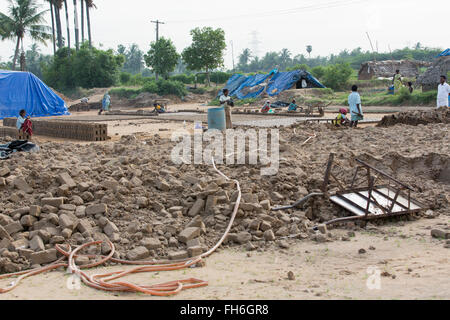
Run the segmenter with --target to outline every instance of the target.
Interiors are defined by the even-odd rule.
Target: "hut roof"
[[[396,70],[400,70],[402,75],[408,77],[417,77],[419,74],[418,68],[423,67],[427,67],[431,66],[431,63],[422,61],[412,60],[387,60],[385,61],[373,61],[367,62],[362,64],[360,72],[360,77],[363,73],[367,73],[377,77],[392,77]]]
[[[436,59],[436,60],[434,64],[423,74],[418,77],[417,82],[418,84],[425,85],[431,85],[438,84],[441,75],[446,75],[449,70],[450,72],[450,56],[443,56]]]

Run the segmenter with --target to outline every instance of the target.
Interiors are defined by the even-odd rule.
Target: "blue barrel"
[[[223,131],[226,130],[226,123],[225,110],[222,106],[222,108],[212,108],[208,110],[208,129],[211,130],[219,130]]]

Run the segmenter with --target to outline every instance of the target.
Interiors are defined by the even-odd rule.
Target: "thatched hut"
[[[440,75],[446,75],[450,70],[450,56],[442,56],[437,58],[434,64],[423,74],[419,76],[416,83],[422,86],[422,90],[425,91],[436,90],[440,80]]]
[[[372,61],[363,63],[359,72],[359,80],[370,80],[376,78],[391,78],[395,74],[396,70],[400,70],[401,75],[405,77],[412,78],[416,78],[419,74],[419,69],[422,67],[427,67],[431,66],[431,63],[422,61],[410,60],[388,60],[386,61]]]

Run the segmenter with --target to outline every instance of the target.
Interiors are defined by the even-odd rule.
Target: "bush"
[[[143,92],[153,93],[158,94],[158,86],[156,82],[155,81],[151,81],[146,83],[145,83],[141,90]]]
[[[122,72],[120,75],[120,82],[122,85],[126,85],[130,82],[131,78],[131,74],[130,73]]]
[[[322,66],[318,66],[311,69],[311,74],[318,79],[321,80],[325,73],[326,69],[326,68]]]
[[[90,48],[85,42],[78,51],[71,50],[69,55],[68,47],[58,50],[54,58],[53,62],[44,68],[43,76],[46,83],[57,90],[63,91],[69,89],[73,89],[77,87],[81,87],[86,89],[95,88],[103,88],[110,87],[119,82],[120,69],[125,61],[123,55],[115,55],[112,50],[105,51],[94,48]]]
[[[162,96],[165,95],[175,95],[181,97],[185,96],[187,93],[187,91],[183,83],[179,82],[180,81],[165,80],[161,80],[157,82],[158,88],[158,94]]]
[[[137,95],[141,93],[141,91],[140,89],[122,88],[114,88],[109,91],[110,94],[113,95],[117,96],[121,98],[125,98],[130,99],[137,96]]]
[[[195,81],[195,77],[194,75],[178,74],[180,75],[171,76],[169,80],[178,81],[184,84],[193,84]]]
[[[353,69],[351,68],[349,64],[338,64],[332,65],[327,67],[321,79],[324,85],[335,90],[342,89],[348,87],[348,83],[353,73]]]

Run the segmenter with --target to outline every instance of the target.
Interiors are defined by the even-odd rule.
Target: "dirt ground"
[[[184,291],[170,299],[190,300],[215,299],[248,299],[252,300],[315,299],[369,299],[373,300],[388,299],[432,299],[445,300],[450,298],[450,258],[449,251],[429,236],[431,227],[441,224],[450,226],[448,217],[437,219],[395,223],[380,227],[370,227],[366,230],[356,230],[356,236],[349,241],[337,241],[321,244],[316,244],[309,241],[301,242],[291,241],[292,246],[288,249],[272,249],[265,251],[248,253],[244,248],[222,250],[206,259],[206,266],[202,268],[163,273],[149,273],[129,276],[126,280],[141,284],[152,284],[180,279],[195,278],[209,281],[208,287]],[[19,299],[30,300],[36,299],[63,300],[69,299],[86,300],[96,299],[105,300],[157,300],[161,298],[135,294],[101,292],[83,285],[78,289],[71,290],[67,288],[68,275],[61,271],[56,271],[27,279],[16,290],[8,294],[0,295],[0,299],[11,300]],[[370,290],[367,285],[370,268],[376,268],[381,274],[381,288]],[[102,273],[108,271],[127,270],[132,267],[113,267],[87,271],[89,274]],[[331,230],[334,234],[347,235],[347,230]],[[295,274],[295,280],[290,281],[287,276],[289,270]],[[366,249],[366,254],[360,254],[359,249]]]
[[[126,280],[141,284],[152,284],[180,279],[195,278],[209,281],[208,287],[184,291],[170,299],[271,299],[419,299],[450,299],[450,249],[444,247],[445,241],[432,238],[430,234],[432,229],[450,230],[449,214],[430,219],[392,221],[382,225],[369,224],[368,229],[329,229],[335,240],[324,243],[317,243],[310,240],[288,240],[289,249],[282,249],[275,246],[268,248],[261,247],[256,251],[247,251],[245,247],[225,247],[206,259],[206,267],[165,273],[148,273],[129,276]],[[101,292],[82,285],[79,289],[71,290],[67,287],[68,276],[63,270],[28,278],[15,290],[7,294],[0,295],[0,300],[31,299],[65,300],[69,299],[90,300],[94,299],[109,300],[123,299],[136,300],[157,300],[161,298],[135,294]],[[172,132],[183,127],[183,122],[163,118],[151,119],[133,119],[108,121],[108,130],[113,142],[119,140],[121,136],[141,133],[140,140],[157,134],[163,138],[170,138]],[[305,147],[305,155],[299,152],[298,163],[306,163],[306,158],[310,158],[310,166],[317,158],[315,152],[320,153],[320,157],[329,152],[330,145],[334,145],[334,134],[320,130],[324,140],[317,139],[314,144]],[[391,144],[406,139],[398,135],[399,131],[412,139],[411,148],[403,151],[411,156],[423,156],[420,147],[425,141],[413,137],[413,130],[407,129],[392,129]],[[373,152],[383,147],[386,140],[380,129],[368,128],[378,134],[365,139],[361,152]],[[423,139],[435,138],[436,148],[445,134],[432,127]],[[380,277],[380,289],[370,289],[366,282],[373,277],[372,270]],[[131,268],[121,266],[88,270],[89,274],[120,270],[127,270]],[[71,115],[74,120],[84,117],[98,119],[95,111]],[[71,143],[60,139],[36,137],[38,143],[52,142]],[[198,108],[197,104],[173,106],[174,110],[186,110]],[[380,119],[384,114],[369,114],[368,119]],[[345,141],[350,142],[344,132],[337,132]],[[2,280],[0,287],[4,287],[12,280]],[[295,280],[288,280],[290,270],[295,275]],[[446,155],[448,145],[439,151]],[[441,187],[440,192],[446,193],[449,189]],[[430,147],[430,152],[438,152]],[[108,117],[102,116],[100,122]],[[246,116],[237,120],[244,121]]]

